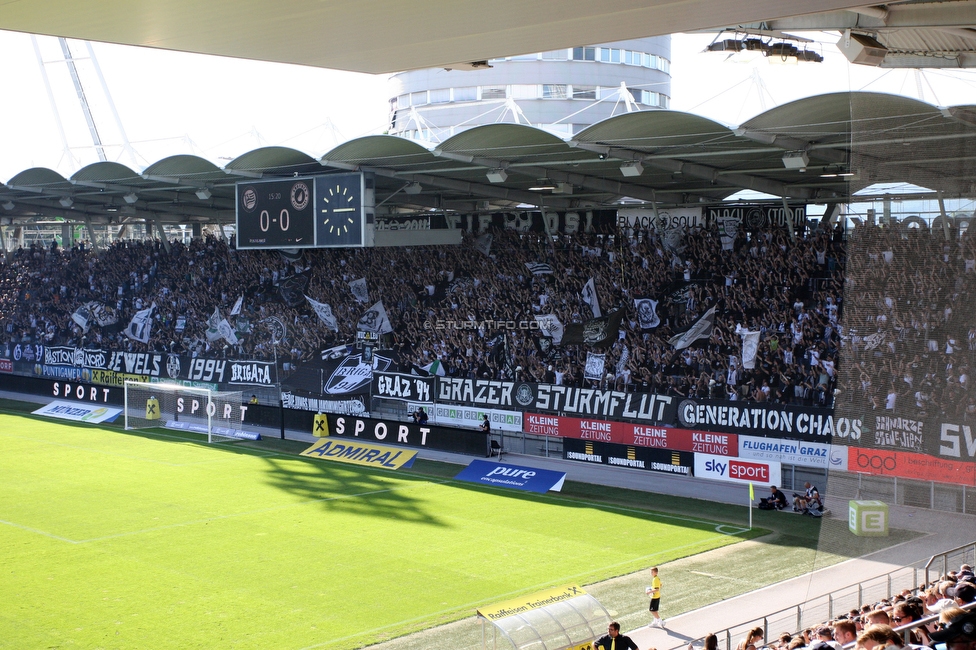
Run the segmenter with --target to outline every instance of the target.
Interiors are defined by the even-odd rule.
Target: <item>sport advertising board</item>
[[[403,445],[464,453],[476,456],[486,456],[488,447],[488,435],[478,431],[465,431],[432,425],[419,425],[400,421],[331,414],[328,417],[330,436],[356,438],[364,441]]]

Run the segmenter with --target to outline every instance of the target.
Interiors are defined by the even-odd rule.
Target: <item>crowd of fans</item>
[[[904,590],[890,598],[863,605],[833,619],[797,632],[783,632],[773,639],[765,639],[763,627],[751,628],[736,646],[734,650],[839,650],[852,644],[856,650],[893,650],[909,647],[935,647],[936,643],[963,637],[967,644],[976,640],[976,610],[968,610],[976,600],[976,589],[972,567],[968,564],[962,564],[959,571],[951,571],[932,584]],[[705,638],[705,650],[713,650],[718,645],[714,634]],[[966,629],[964,622],[972,622]]]
[[[976,248],[966,236],[948,242],[926,234],[858,225],[846,246],[839,228],[792,236],[783,228],[740,234],[725,247],[716,229],[693,228],[679,239],[632,231],[550,236],[535,232],[495,231],[488,255],[478,251],[471,236],[458,247],[305,250],[296,260],[272,251],[239,251],[223,240],[210,236],[190,242],[118,241],[96,253],[90,246],[32,246],[12,252],[0,266],[0,323],[8,341],[258,359],[309,360],[330,347],[354,342],[359,317],[381,299],[394,330],[385,343],[406,363],[423,368],[438,360],[447,375],[599,386],[693,397],[830,405],[838,391],[884,408],[912,399],[930,409],[976,409],[967,397],[969,350],[976,346],[976,330],[963,313],[972,285]],[[536,316],[554,314],[564,326],[593,319],[593,310],[580,294],[592,277],[602,313],[625,310],[618,336],[600,350],[579,344],[540,349]],[[82,330],[70,316],[85,301],[97,301],[118,310],[119,324]],[[710,337],[679,351],[668,340],[713,307],[717,316]],[[156,303],[149,343],[135,342],[123,332],[134,312]],[[216,308],[239,330],[237,344],[206,338],[207,320]],[[639,297],[658,300],[659,326],[643,329],[633,304]],[[754,368],[744,368],[739,329],[761,332]],[[317,317],[303,295],[330,305],[338,326],[336,333]],[[589,351],[607,354],[600,378],[583,377]],[[265,322],[275,316],[289,328],[286,340],[275,347]],[[369,300],[357,300],[348,283],[365,277]],[[552,272],[534,273],[526,264],[544,264]],[[283,299],[281,284],[299,287]],[[228,316],[242,296],[240,315]],[[838,363],[842,348],[851,362]]]

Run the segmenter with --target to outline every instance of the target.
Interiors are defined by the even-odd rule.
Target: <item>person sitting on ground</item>
[[[415,423],[423,425],[427,423],[429,418],[423,407],[421,406],[415,412],[411,414],[413,418]]]
[[[785,494],[774,485],[770,486],[771,493],[770,497],[760,499],[759,509],[772,509],[781,510],[785,508],[788,504]]]
[[[802,496],[798,494],[794,493],[794,511],[799,512],[823,511],[822,500],[819,491],[816,487],[809,482],[804,483],[805,492]]]

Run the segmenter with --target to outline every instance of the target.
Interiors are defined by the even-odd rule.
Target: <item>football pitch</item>
[[[757,534],[737,525],[556,494],[535,495],[456,482],[449,477],[407,470],[390,472],[296,456],[292,450],[238,443],[207,446],[201,436],[66,424],[0,413],[0,541],[4,559],[0,589],[0,648],[355,648],[473,614],[476,607],[553,586],[590,583],[737,542]]]

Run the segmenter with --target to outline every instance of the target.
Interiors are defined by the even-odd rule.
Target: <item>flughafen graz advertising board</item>
[[[921,416],[906,410],[850,414],[843,409],[768,403],[698,400],[662,394],[605,390],[538,383],[418,376],[372,370],[352,353],[309,375],[311,383],[297,382],[298,372],[282,382],[284,407],[295,414],[323,412],[367,418],[371,399],[398,399],[410,404],[425,404],[432,416],[454,405],[484,414],[515,413],[524,434],[559,437],[568,442],[574,457],[622,458],[617,465],[659,467],[672,464],[671,473],[690,473],[691,454],[773,461],[795,465],[976,486],[976,435],[973,422]],[[91,402],[122,404],[124,381],[165,382],[226,390],[275,389],[277,381],[274,364],[268,361],[204,358],[162,353],[142,353],[17,343],[0,344],[0,389]],[[457,427],[457,421],[432,422],[443,428]],[[596,445],[594,454],[576,445]],[[652,457],[637,449],[657,450]]]

